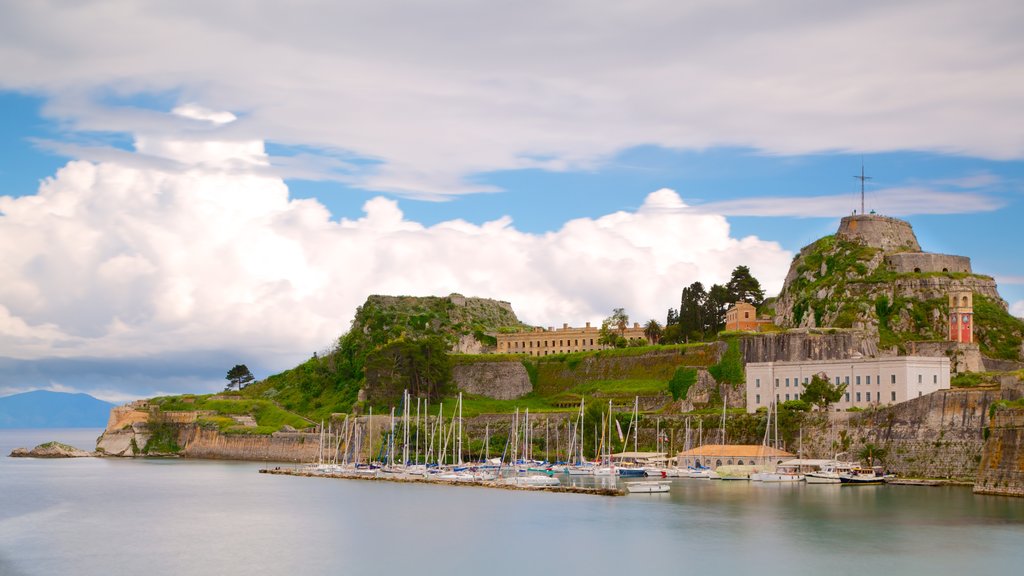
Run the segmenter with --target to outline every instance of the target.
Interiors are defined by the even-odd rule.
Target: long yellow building
[[[506,334],[497,334],[497,353],[506,354],[525,354],[533,356],[543,356],[564,353],[605,349],[609,347],[598,343],[600,338],[600,328],[592,327],[588,321],[585,327],[570,327],[565,323],[561,329],[550,328],[545,329],[538,327],[532,331]],[[644,330],[637,322],[632,327],[626,329],[623,335],[628,341],[637,338],[647,341]]]

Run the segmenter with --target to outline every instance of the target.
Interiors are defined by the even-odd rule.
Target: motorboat
[[[670,483],[666,481],[632,481],[624,483],[627,491],[630,493],[664,493],[669,491],[670,487]]]

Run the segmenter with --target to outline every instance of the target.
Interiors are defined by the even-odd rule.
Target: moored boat
[[[630,493],[664,493],[669,491],[670,487],[670,483],[666,481],[634,481],[632,482],[625,482],[626,490]]]

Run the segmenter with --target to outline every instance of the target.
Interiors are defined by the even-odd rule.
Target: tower
[[[949,340],[962,343],[973,343],[973,294],[969,291],[954,291],[949,294]]]

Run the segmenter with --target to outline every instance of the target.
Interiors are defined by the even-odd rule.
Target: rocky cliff
[[[780,333],[770,333],[746,336],[741,341],[741,349],[745,363],[758,362],[793,362],[811,360],[826,360],[847,359],[855,357],[872,357],[878,355],[874,339],[865,331],[845,330],[820,331],[805,329]]]

